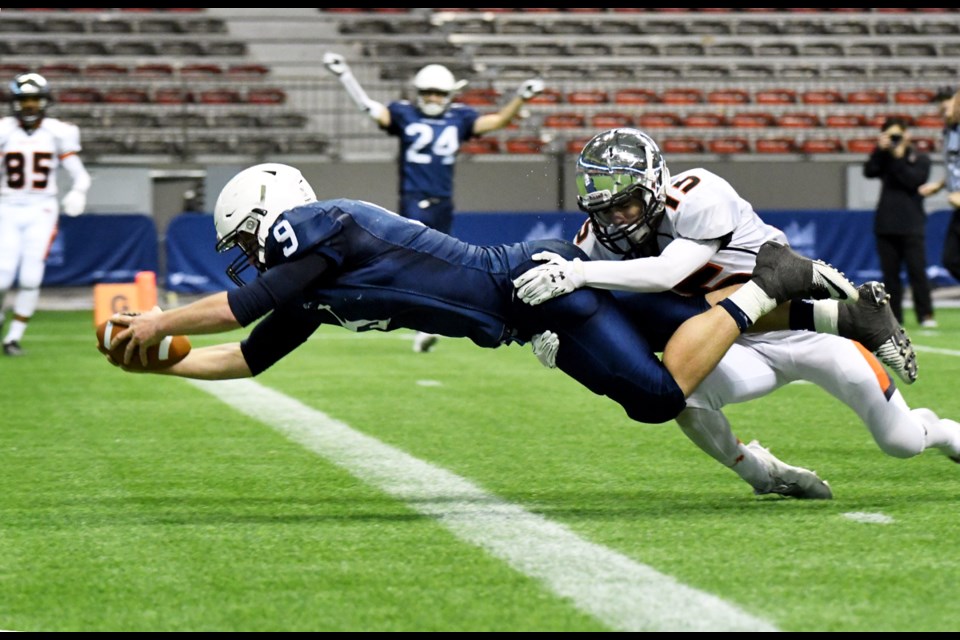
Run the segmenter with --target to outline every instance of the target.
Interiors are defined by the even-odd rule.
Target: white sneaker
[[[760,495],[773,493],[803,499],[832,499],[832,491],[827,482],[820,479],[815,472],[802,468],[789,465],[776,458],[769,450],[761,445],[756,439],[745,446],[766,464],[770,474],[771,486],[766,489],[754,489],[755,494]]]
[[[439,335],[421,332],[419,332],[414,336],[413,351],[417,353],[424,353],[429,352],[439,339]]]
[[[925,318],[920,324],[921,328],[931,329],[938,328],[938,322],[933,318]]]

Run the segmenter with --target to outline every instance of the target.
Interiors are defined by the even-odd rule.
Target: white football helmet
[[[417,92],[417,107],[424,114],[431,117],[435,117],[444,113],[453,99],[454,95],[467,85],[467,80],[456,80],[450,70],[443,65],[435,64],[430,64],[419,70],[413,79],[413,85]],[[442,103],[424,101],[423,93],[437,93],[442,94],[446,97]]]
[[[222,253],[239,246],[243,254],[233,261],[227,269],[227,273],[231,280],[241,286],[245,283],[239,274],[251,265],[261,272],[265,269],[265,242],[270,229],[282,213],[292,208],[318,201],[314,191],[298,169],[287,165],[275,163],[264,163],[245,169],[232,178],[222,190],[215,205],[214,220],[217,233],[216,251]]]
[[[45,111],[52,99],[51,94],[47,80],[38,73],[31,72],[17,75],[10,83],[9,89],[12,112],[20,122],[24,129],[31,130],[37,126],[45,115]],[[28,100],[37,101],[29,107],[25,109],[23,102]]]

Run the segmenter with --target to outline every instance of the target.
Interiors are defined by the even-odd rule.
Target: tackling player
[[[787,242],[783,232],[764,223],[726,180],[700,167],[671,177],[656,141],[639,130],[624,128],[600,133],[584,146],[577,163],[578,202],[589,217],[575,240],[592,261],[571,261],[558,256],[533,256],[548,261],[515,279],[519,297],[531,304],[540,304],[585,286],[616,291],[623,306],[646,304],[636,292],[674,291],[692,296],[749,279],[760,248],[768,241]],[[869,351],[873,351],[909,385],[916,379],[916,359],[908,338],[891,312],[882,283],[862,284],[857,305],[839,305],[834,301],[791,301],[787,327],[806,331],[782,331],[742,336],[687,402],[677,420],[685,434],[711,456],[735,471],[759,493],[779,493],[801,497],[829,497],[821,483],[816,482],[807,470],[784,464],[758,443],[744,444],[735,437],[721,407],[762,396],[794,380],[809,380],[854,409],[885,453],[899,458],[913,457],[928,448],[939,448],[952,457],[960,457],[960,423],[940,419],[929,409],[910,410],[897,387]],[[648,317],[641,309],[635,316],[639,323]],[[864,343],[865,349],[856,342],[832,334],[839,333]],[[655,324],[644,330],[649,337],[656,329]]]

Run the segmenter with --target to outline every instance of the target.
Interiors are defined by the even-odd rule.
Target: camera
[[[892,134],[889,139],[892,145],[897,147],[903,140],[903,134]]]

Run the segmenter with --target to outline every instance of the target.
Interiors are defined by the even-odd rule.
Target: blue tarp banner
[[[164,285],[169,290],[181,293],[201,293],[228,290],[236,286],[225,273],[226,268],[235,257],[234,251],[219,255],[215,250],[216,234],[212,214],[187,213],[174,218],[167,229],[166,242],[167,271]]]
[[[59,216],[58,231],[48,257],[42,286],[79,286],[100,283],[133,282],[138,271],[158,271],[158,246],[156,226],[149,216],[138,214],[98,215],[87,214],[77,217]]]
[[[87,215],[75,218],[61,217],[60,231],[48,261],[44,285],[81,285],[102,282],[133,281],[136,271],[157,269],[157,237],[152,219],[141,215]],[[759,212],[765,221],[784,230],[791,244],[798,252],[830,262],[857,283],[881,278],[874,241],[872,211],[820,210]],[[227,290],[234,286],[224,271],[234,255],[215,253],[215,231],[211,214],[185,213],[173,219],[168,227],[165,240],[167,272],[158,279],[168,290],[185,293],[202,293]],[[501,244],[544,238],[573,238],[585,220],[584,214],[557,212],[508,212],[486,213],[462,212],[455,215],[453,235],[470,243],[481,245]],[[927,253],[928,273],[935,287],[958,285],[941,266],[942,241],[951,213],[942,211],[928,216]]]

